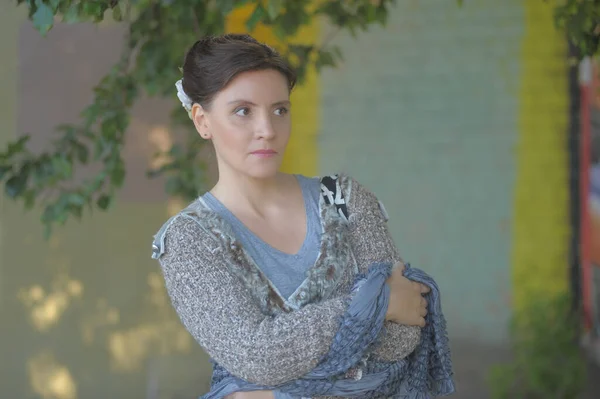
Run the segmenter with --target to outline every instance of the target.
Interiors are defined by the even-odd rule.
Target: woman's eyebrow
[[[251,101],[242,99],[236,99],[228,102],[227,104],[238,104],[242,103],[254,106],[258,105]],[[282,100],[273,103],[272,106],[281,105],[287,105],[288,107],[292,103],[288,100]]]

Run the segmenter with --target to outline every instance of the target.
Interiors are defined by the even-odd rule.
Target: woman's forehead
[[[229,103],[243,101],[259,104],[266,103],[275,103],[289,100],[289,91],[286,78],[279,72],[275,70],[260,70],[258,71],[252,71],[244,72],[235,77],[217,96],[217,101],[224,103]]]

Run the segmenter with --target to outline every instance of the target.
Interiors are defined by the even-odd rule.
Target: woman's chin
[[[268,179],[276,177],[279,172],[280,168],[279,164],[275,165],[264,165],[260,167],[251,168],[242,172],[252,178],[257,179]]]

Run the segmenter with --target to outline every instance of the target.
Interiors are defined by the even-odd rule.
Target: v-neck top
[[[210,209],[218,214],[230,224],[236,237],[242,246],[270,281],[283,298],[289,299],[303,282],[306,278],[306,273],[316,262],[319,254],[322,230],[320,219],[319,203],[320,193],[320,179],[296,175],[302,191],[306,216],[306,235],[300,250],[295,254],[284,253],[268,244],[250,230],[226,207],[214,196],[208,192],[202,196],[206,204]]]

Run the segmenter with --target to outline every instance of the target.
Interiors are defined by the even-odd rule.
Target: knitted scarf
[[[359,276],[354,285],[352,298],[329,351],[312,371],[302,377],[278,386],[260,386],[233,376],[215,362],[210,392],[201,399],[220,399],[234,392],[264,390],[277,391],[276,398],[307,398],[321,396],[336,396],[340,397],[422,399],[450,395],[455,391],[450,353],[445,320],[442,312],[439,289],[434,280],[421,270],[406,265],[404,276],[409,279],[429,286],[431,290],[425,297],[428,301],[428,313],[426,317],[426,326],[422,329],[421,342],[415,351],[406,358],[395,362],[380,362],[369,360],[363,365],[359,378],[348,379],[345,375],[349,369],[359,364],[366,352],[375,345],[382,329],[389,300],[389,288],[385,282],[391,273],[392,264],[372,264],[367,274]]]

